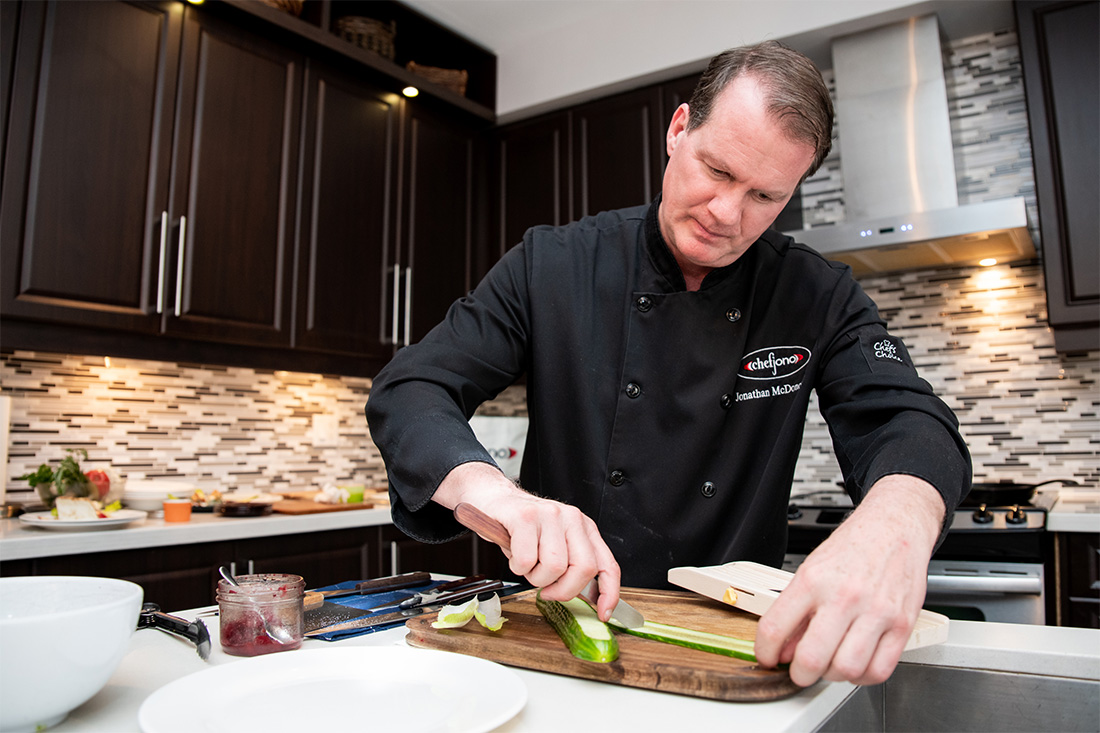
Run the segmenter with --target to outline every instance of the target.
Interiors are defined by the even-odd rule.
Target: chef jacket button
[[[626,395],[631,398],[636,398],[640,395],[642,390],[638,384],[631,382],[626,386],[625,391]]]
[[[617,487],[622,485],[626,479],[625,474],[620,470],[615,470],[610,473],[609,480],[612,485]]]
[[[733,403],[733,396],[727,393],[722,395],[720,399],[720,404],[722,408],[727,410],[731,407]]]
[[[727,311],[726,315],[727,319],[731,322],[736,322],[740,320],[741,316],[741,312],[736,308],[732,308]]]
[[[703,484],[701,488],[701,492],[704,496],[709,498],[714,496],[716,492],[716,488],[714,483],[708,481]]]
[[[650,298],[646,296],[639,296],[636,300],[636,306],[639,311],[643,312],[647,312],[651,309],[653,304]]]

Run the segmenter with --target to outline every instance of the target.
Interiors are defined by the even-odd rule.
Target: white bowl
[[[127,482],[125,490],[122,496],[122,503],[127,507],[155,513],[162,511],[162,502],[171,495],[177,498],[189,498],[198,486],[189,482],[172,480],[148,479],[132,479]]]
[[[143,589],[133,582],[99,577],[34,576],[0,578],[0,698],[0,731],[7,733],[42,730],[59,723],[73,710],[91,698],[104,687],[128,649],[130,637],[136,628],[143,600]]]

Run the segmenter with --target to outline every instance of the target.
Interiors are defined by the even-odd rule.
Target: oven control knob
[[[985,524],[993,521],[993,514],[987,508],[985,504],[983,504],[973,513],[972,518],[973,522],[980,524]]]
[[[1023,524],[1027,522],[1026,514],[1023,509],[1018,504],[1009,509],[1006,515],[1006,522],[1009,524]]]
[[[796,505],[798,504],[791,503],[788,508],[787,513],[788,520],[795,520],[800,519],[803,515],[803,511]]]

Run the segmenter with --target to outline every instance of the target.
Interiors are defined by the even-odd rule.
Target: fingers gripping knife
[[[459,504],[454,511],[455,517],[460,523],[506,550],[510,549],[510,536],[507,530],[501,523],[468,504]],[[624,601],[620,599],[612,612],[612,617],[626,628],[639,628],[644,625],[645,621],[641,613]],[[594,605],[598,592],[598,585],[595,578],[585,588],[581,594]]]
[[[794,576],[786,571],[747,561],[737,561],[718,566],[673,568],[668,571],[668,582],[757,615],[763,615],[772,605]],[[947,639],[949,624],[947,616],[922,609],[906,645],[905,650],[941,643]]]

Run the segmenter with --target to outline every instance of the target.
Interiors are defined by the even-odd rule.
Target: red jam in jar
[[[303,607],[304,581],[301,576],[286,574],[257,574],[237,576],[238,586],[234,586],[222,579],[217,588],[220,622],[220,641],[224,653],[236,656],[254,656],[300,648],[303,637]]]

